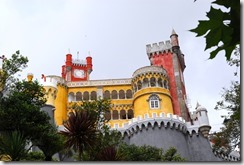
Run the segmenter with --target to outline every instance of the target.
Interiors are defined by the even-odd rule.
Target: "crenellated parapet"
[[[170,41],[168,40],[164,43],[163,41],[158,43],[155,43],[146,45],[146,51],[149,58],[150,56],[150,54],[162,52],[166,51],[167,52],[172,51],[172,45]]]
[[[43,76],[41,80],[40,79],[40,84],[41,84],[45,87],[49,86],[52,87],[57,88],[58,85],[62,85],[66,86],[66,82],[62,77],[53,75],[48,75],[50,76]]]
[[[85,60],[76,59],[72,59],[72,65],[77,66],[86,66],[87,65],[87,61]]]
[[[195,125],[193,125],[189,122],[187,122],[181,117],[180,116],[168,113],[169,114],[161,113],[158,116],[156,113],[152,113],[151,117],[148,113],[143,115],[141,115],[135,116],[137,117],[131,119],[128,123],[124,123],[122,127],[120,127],[114,128],[116,127],[112,126],[111,125],[112,129],[116,129],[121,132],[123,136],[126,133],[129,137],[138,131],[139,131],[143,128],[147,129],[150,124],[152,128],[157,127],[174,128],[177,130],[181,131],[185,134],[189,134],[191,136],[194,134],[198,135],[198,134],[202,132],[199,130],[200,126],[197,122]]]
[[[232,154],[234,152],[238,152],[236,151],[232,151],[232,153],[228,154],[228,155],[221,153],[219,153],[216,151],[215,150],[214,155],[224,161],[240,161],[240,157],[239,153],[238,153],[234,155]]]

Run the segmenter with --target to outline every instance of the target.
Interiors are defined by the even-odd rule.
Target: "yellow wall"
[[[67,102],[68,96],[67,91],[67,87],[63,85],[58,85],[58,89],[57,96],[55,102],[55,109],[56,107],[54,114],[55,120],[57,125],[62,125],[63,123],[63,121],[67,120]]]
[[[111,99],[111,105],[112,103],[111,111],[111,113],[114,109],[119,111],[123,109],[127,111],[127,110],[131,109],[134,111],[134,115],[135,119],[138,115],[141,115],[143,119],[144,118],[144,114],[149,114],[149,117],[152,117],[152,113],[157,113],[158,117],[161,112],[164,112],[165,114],[170,113],[174,114],[173,113],[172,101],[171,98],[169,90],[161,87],[147,87],[149,88],[144,88],[138,91],[133,95],[131,99]],[[56,106],[55,115],[55,120],[57,124],[58,125],[62,125],[63,121],[67,119],[67,109],[70,104],[73,104],[68,102],[68,93],[73,92],[73,93],[82,92],[82,93],[86,91],[90,93],[93,91],[97,91],[97,87],[91,86],[77,87],[73,87],[68,89],[67,90],[65,86],[59,85],[58,88],[57,97],[55,101],[55,108]],[[148,101],[147,101],[151,95],[153,93],[157,94],[160,98],[161,99],[160,104],[160,109],[150,109],[150,106]],[[102,89],[104,93],[107,89],[111,93],[115,89],[118,93],[120,89],[125,91],[129,89],[132,90],[132,89],[131,85],[111,85],[109,86],[103,86]],[[110,120],[109,123],[111,127],[114,127],[114,124],[119,124],[119,127],[123,127],[123,123],[127,123],[131,120],[129,119],[120,119],[116,120]]]
[[[172,101],[171,100],[170,95],[168,90],[161,88],[155,87],[151,87],[149,88],[145,88],[140,90],[134,94],[134,117],[136,117],[140,114],[143,118],[144,116],[144,114],[148,113],[151,118],[154,111],[158,115],[162,112],[166,113],[165,114],[169,113],[173,113]],[[158,95],[161,100],[159,109],[150,109],[150,106],[148,100],[152,93],[154,93]]]
[[[46,93],[47,93],[46,97],[47,101],[46,104],[52,105],[55,106],[55,98],[57,91],[57,89],[53,87],[49,86],[45,86],[44,88]]]

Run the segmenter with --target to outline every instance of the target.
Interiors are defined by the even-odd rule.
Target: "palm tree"
[[[102,161],[123,161],[124,159],[124,158],[123,154],[119,153],[117,148],[115,147],[117,146],[112,145],[114,146],[109,146],[101,150],[96,157],[95,160]]]
[[[92,147],[95,143],[97,136],[97,131],[96,126],[97,120],[97,116],[95,112],[91,110],[92,111],[86,110],[77,110],[75,109],[74,111],[70,113],[70,115],[68,119],[64,124],[65,130],[60,132],[60,133],[66,137],[65,147],[69,148],[73,148],[76,153],[78,150],[78,158],[79,162],[81,160],[82,152],[86,149],[88,149]]]

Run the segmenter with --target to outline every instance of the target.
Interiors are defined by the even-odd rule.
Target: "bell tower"
[[[85,81],[89,80],[89,76],[92,71],[93,66],[92,63],[92,57],[90,56],[86,57],[86,60],[74,59],[72,58],[72,54],[67,54],[66,56],[66,60],[65,65],[62,66],[62,72],[61,74],[64,79],[68,82],[73,81]]]
[[[170,38],[170,41],[155,43],[147,45],[146,46],[147,54],[150,61],[151,65],[163,67],[167,72],[169,76],[169,82],[170,94],[171,94],[174,111],[174,114],[178,115],[182,117],[187,121],[191,120],[190,119],[190,116],[189,111],[187,107],[187,102],[185,86],[184,78],[183,74],[185,67],[184,54],[181,52],[178,39],[178,35],[176,33],[173,28]]]

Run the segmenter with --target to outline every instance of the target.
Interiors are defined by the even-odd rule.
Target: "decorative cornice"
[[[137,77],[137,76],[144,75],[147,73],[156,73],[164,75],[166,77],[168,77],[167,72],[164,68],[157,66],[146,66],[141,68],[140,68],[135,71],[132,76],[133,78],[133,79]]]
[[[68,82],[67,85],[69,87],[76,87],[91,86],[102,86],[117,85],[131,85],[131,78],[126,78],[128,79],[115,79],[99,80],[92,80],[86,81],[72,82]]]

